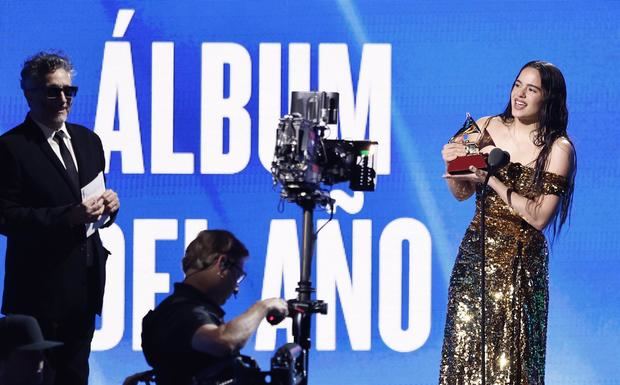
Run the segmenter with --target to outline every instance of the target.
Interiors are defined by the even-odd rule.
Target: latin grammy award
[[[471,172],[468,167],[473,166],[479,169],[487,169],[487,155],[480,152],[479,144],[483,136],[483,132],[468,112],[465,121],[462,126],[449,141],[449,143],[460,143],[465,145],[467,154],[456,158],[448,163],[447,172],[452,175],[466,174]]]

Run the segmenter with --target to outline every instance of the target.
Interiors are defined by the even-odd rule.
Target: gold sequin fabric
[[[527,223],[500,198],[492,189],[488,189],[486,200],[487,209],[485,250],[486,258],[486,333],[486,385],[544,385],[546,336],[548,307],[548,250],[544,234]],[[452,273],[449,289],[448,307],[441,361],[439,385],[463,384],[470,385],[481,384],[481,262],[479,232],[481,200],[481,187],[476,194],[476,213],[462,240]],[[510,163],[498,172],[497,177],[516,193],[532,199],[541,194],[553,194],[561,196],[567,189],[567,180],[560,175],[544,172],[542,191],[533,191],[534,170],[518,163]]]

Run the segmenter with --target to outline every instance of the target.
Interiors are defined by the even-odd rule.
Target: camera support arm
[[[302,243],[302,261],[300,273],[300,279],[297,290],[298,294],[297,301],[292,301],[293,334],[295,343],[299,344],[302,348],[303,378],[302,385],[307,385],[309,357],[309,350],[311,346],[311,315],[318,312],[327,313],[327,306],[321,306],[322,301],[313,301],[310,296],[314,291],[310,280],[315,238],[313,222],[313,215],[315,204],[312,200],[300,202],[299,203],[303,210]]]
[[[288,300],[289,317],[291,317],[293,322],[293,332],[294,342],[301,347],[301,351],[298,362],[295,364],[301,375],[301,380],[300,385],[307,385],[308,381],[309,353],[311,346],[311,316],[316,313],[327,314],[327,304],[320,300],[312,300],[311,295],[315,291],[310,281],[311,273],[312,257],[314,249],[315,236],[313,226],[313,213],[316,203],[311,199],[297,201],[303,210],[302,243],[302,262],[300,270],[300,278],[297,289],[298,295],[297,299]],[[267,321],[272,324],[277,324],[284,318],[283,314],[271,312],[267,315]]]

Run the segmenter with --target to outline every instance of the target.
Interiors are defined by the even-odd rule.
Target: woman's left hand
[[[467,181],[475,183],[484,183],[485,179],[486,179],[487,173],[485,170],[479,169],[473,166],[470,166],[469,169],[472,173],[456,175],[446,174],[443,175],[444,178],[449,179],[461,181]]]

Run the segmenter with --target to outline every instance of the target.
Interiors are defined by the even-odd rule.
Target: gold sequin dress
[[[486,385],[544,385],[546,335],[548,306],[548,250],[544,234],[527,223],[500,198],[493,189],[488,189],[486,201],[486,240],[485,244],[486,262]],[[476,194],[476,213],[462,240],[450,280],[447,316],[442,353],[439,385],[460,384],[472,385],[481,383],[481,261],[479,235],[481,192],[480,186]],[[510,163],[498,172],[497,178],[516,193],[532,199],[540,194],[564,195],[568,186],[566,178],[546,171],[543,176],[544,186],[541,192],[533,191],[534,170],[518,163]]]

